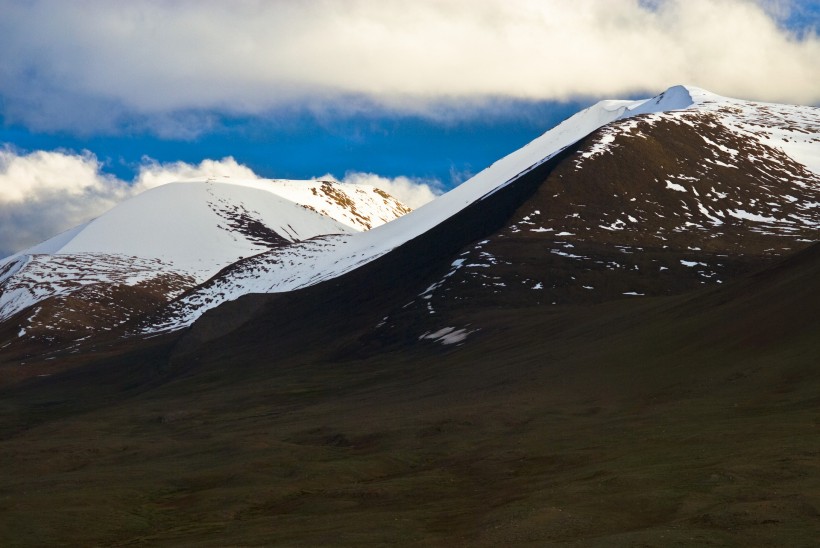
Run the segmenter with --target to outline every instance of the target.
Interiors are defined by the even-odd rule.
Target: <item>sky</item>
[[[0,0],[0,257],[24,248],[98,215],[136,193],[176,179],[210,175],[301,179],[319,177],[378,185],[415,207],[460,183],[504,155],[520,147],[569,116],[602,98],[648,98],[676,84],[692,84],[722,95],[764,101],[820,105],[820,0],[299,0],[131,0],[125,3],[102,0]]]

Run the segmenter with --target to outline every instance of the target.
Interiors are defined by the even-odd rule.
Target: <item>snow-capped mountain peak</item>
[[[157,302],[163,302],[206,281],[222,269],[244,258],[321,237],[355,233],[386,222],[410,210],[382,191],[369,186],[345,184],[327,181],[240,180],[210,178],[162,185],[121,203],[99,217],[31,248],[0,261],[0,319],[5,319],[46,299],[70,297],[81,300],[95,299],[115,286],[126,286],[149,292]],[[128,320],[131,314],[125,313],[116,320],[108,319],[115,324]]]

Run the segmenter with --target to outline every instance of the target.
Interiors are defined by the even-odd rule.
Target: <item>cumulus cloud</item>
[[[148,158],[144,159],[133,185],[134,191],[139,192],[172,182],[209,177],[228,177],[238,179],[256,179],[260,178],[249,168],[240,164],[232,157],[227,157],[220,160],[205,159],[195,166],[184,162],[160,163]]]
[[[0,256],[4,256],[23,248],[33,245],[105,211],[130,194],[128,186],[120,180],[100,173],[101,165],[93,155],[87,153],[79,155],[40,151],[25,155],[19,155],[9,149],[0,150]]]
[[[785,0],[418,0],[308,0],[297,2],[182,0],[172,2],[84,0],[81,4],[59,0],[0,1],[0,93],[6,120],[42,125],[116,124],[118,116],[152,116],[165,132],[212,123],[194,113],[213,110],[240,113],[259,113],[291,104],[321,106],[341,97],[366,97],[390,108],[428,112],[439,100],[501,97],[559,100],[580,96],[616,96],[663,89],[677,83],[692,83],[718,93],[748,98],[807,103],[820,102],[820,40],[814,30],[789,31],[782,23],[802,4]]]
[[[88,152],[81,154],[70,154],[59,152],[38,151],[25,155],[19,155],[9,148],[0,150],[0,200],[4,203],[21,203],[32,200],[38,200],[44,196],[55,194],[70,196],[80,196],[106,194],[119,195],[125,192],[125,185],[114,178],[100,174],[101,165],[95,156]]]
[[[370,185],[386,192],[394,197],[407,206],[415,209],[427,203],[443,193],[443,186],[438,180],[432,179],[411,178],[403,176],[392,178],[384,177],[373,173],[357,172],[347,172],[340,182],[347,184],[355,184]],[[338,180],[329,174],[320,178]]]
[[[0,149],[0,257],[25,249],[102,214],[121,201],[148,189],[172,182],[209,177],[228,177],[236,179],[260,179],[257,174],[231,157],[216,160],[206,159],[196,165],[182,162],[160,163],[145,157],[133,181],[124,181],[103,172],[103,164],[90,152],[80,153],[37,151],[22,155],[10,148]],[[343,183],[368,184],[384,190],[411,207],[417,207],[429,201],[442,192],[441,185],[436,181],[403,177],[387,178],[371,173],[351,173],[341,178]],[[335,179],[331,174],[322,178]]]
[[[127,182],[103,172],[103,166],[93,154],[86,152],[81,154],[39,151],[21,155],[10,148],[0,149],[0,258],[43,241],[59,233],[100,215],[121,201],[145,190],[170,182],[202,177],[223,176],[252,179],[257,177],[250,169],[239,164],[230,156],[219,160],[205,160],[195,165],[182,162],[161,164],[146,158],[133,181]]]

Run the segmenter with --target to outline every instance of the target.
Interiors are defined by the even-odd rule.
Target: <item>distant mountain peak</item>
[[[385,223],[410,210],[390,195],[369,186],[323,181],[251,180],[212,177],[162,185],[121,203],[101,216],[38,245],[0,261],[0,322],[27,310],[18,334],[52,333],[45,336],[71,339],[73,330],[86,335],[90,328],[109,330],[159,306],[202,283],[235,262],[265,252],[322,237],[355,233]],[[128,287],[144,295],[143,302],[151,302],[153,306],[131,306],[108,300],[124,298],[123,291],[113,290]],[[87,308],[85,314],[71,314],[53,303],[72,301],[71,310]],[[122,310],[114,315],[103,309],[110,307]],[[76,317],[74,324],[66,316]]]

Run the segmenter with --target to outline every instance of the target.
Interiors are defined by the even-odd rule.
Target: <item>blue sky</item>
[[[437,180],[450,187],[506,154],[518,148],[587,105],[588,101],[549,102],[511,101],[509,106],[515,113],[488,119],[477,116],[456,121],[444,122],[415,115],[403,115],[381,111],[351,115],[318,116],[309,112],[293,113],[275,113],[241,117],[217,116],[212,128],[192,137],[161,137],[149,131],[129,129],[111,134],[75,133],[68,131],[34,131],[21,124],[4,124],[0,131],[0,142],[15,147],[19,153],[35,150],[92,151],[104,165],[104,170],[126,180],[131,180],[137,173],[144,156],[163,162],[199,163],[204,159],[231,156],[263,177],[304,179],[329,173],[342,177],[346,171],[372,172],[389,177],[406,176]]]
[[[820,104],[820,0],[415,0],[305,0],[298,2],[187,0],[111,2],[102,0],[0,0],[0,223],[0,255],[34,243],[104,211],[142,186],[147,172],[163,179],[215,169],[237,173],[237,164],[261,177],[300,178],[372,174],[389,187],[398,179],[434,192],[445,191],[598,99],[650,97],[677,83],[694,84],[723,95],[778,102]]]

